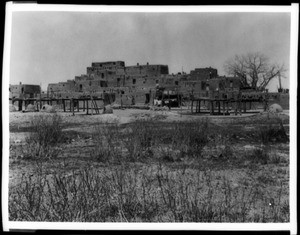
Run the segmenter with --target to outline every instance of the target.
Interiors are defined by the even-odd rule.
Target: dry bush
[[[286,133],[282,123],[279,125],[270,125],[260,128],[259,132],[259,136],[263,144],[267,145],[268,144],[272,142],[288,142],[288,137]]]
[[[141,159],[145,157],[151,157],[156,154],[154,152],[158,153],[156,157],[157,158],[169,159],[171,161],[180,159],[186,156],[193,157],[201,157],[204,146],[209,142],[208,134],[210,130],[209,125],[207,121],[196,121],[181,123],[166,123],[156,122],[152,120],[139,120],[132,125],[124,138],[125,147],[128,151],[129,155],[134,157],[131,159]]]
[[[194,159],[202,158],[204,146],[224,145],[221,154],[229,158],[235,154],[225,129],[213,128],[207,120],[182,123],[163,123],[150,120],[139,120],[125,128],[115,123],[102,123],[96,126],[93,138],[95,145],[91,154],[97,161],[113,163],[101,169],[95,169],[90,166],[76,171],[46,174],[38,163],[35,176],[23,176],[19,185],[10,189],[9,194],[9,219],[16,221],[71,221],[94,222],[287,222],[289,218],[289,202],[282,199],[283,191],[283,186],[274,189],[272,193],[266,191],[263,186],[274,184],[270,177],[263,174],[254,176],[254,180],[248,180],[235,186],[227,175],[220,177],[216,171],[208,170],[201,166],[180,164],[180,169],[172,170],[162,163],[166,161],[171,162],[187,157]],[[270,157],[270,151],[267,147],[262,149],[257,149],[245,155],[246,160],[256,163],[276,163],[279,159]],[[33,155],[46,155],[38,150],[38,146],[43,146],[36,141],[29,152]],[[48,150],[55,151],[57,143],[41,141],[49,146]],[[151,159],[151,164],[146,166],[136,162]],[[154,155],[159,161],[155,161]]]
[[[40,170],[36,176],[23,176],[20,184],[10,190],[10,201],[9,206],[10,220],[19,221],[47,221],[118,222],[287,222],[289,217],[288,202],[282,200],[283,188],[282,186],[272,194],[265,191],[256,180],[250,183],[234,186],[228,177],[223,176],[216,186],[216,174],[209,170],[203,171],[185,168],[179,171],[172,171],[162,165],[151,168],[146,168],[135,165],[125,164],[99,170],[87,168],[69,173],[54,173],[47,176]],[[253,208],[257,208],[254,214],[249,213]]]
[[[32,142],[40,145],[45,147],[49,146],[53,146],[59,143],[64,140],[64,136],[62,130],[62,117],[57,114],[52,114],[54,115],[40,115],[34,116],[30,123],[31,127],[31,132],[29,137],[26,142]]]
[[[100,123],[102,124],[98,124],[95,128],[95,131],[93,135],[93,138],[95,142],[95,146],[94,150],[92,154],[98,161],[103,162],[111,162],[120,161],[121,154],[122,148],[121,150],[120,139],[120,127],[115,123]]]
[[[26,139],[26,144],[19,147],[19,155],[24,159],[37,159],[41,158],[46,159],[52,159],[57,157],[60,153],[62,149],[60,146],[60,144],[65,142],[66,138],[62,130],[62,117],[56,114],[52,115],[38,115],[34,116],[30,123],[30,131],[29,135]]]

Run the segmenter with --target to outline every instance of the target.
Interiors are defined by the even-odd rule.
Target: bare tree
[[[225,70],[228,75],[238,76],[241,80],[241,85],[244,87],[248,87],[252,88],[256,90],[263,90],[269,83],[272,79],[283,74],[285,71],[284,65],[280,65],[270,63],[268,58],[264,54],[258,53],[249,53],[245,55],[237,55],[233,58],[232,58],[225,62],[224,66]]]

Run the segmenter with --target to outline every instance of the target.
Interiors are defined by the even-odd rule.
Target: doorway
[[[145,96],[146,97],[145,104],[149,104],[150,100],[150,94],[148,93],[146,93]]]

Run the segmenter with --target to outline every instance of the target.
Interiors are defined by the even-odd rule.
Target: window
[[[104,78],[104,73],[101,73],[101,78]]]
[[[178,81],[175,81],[175,85],[178,85],[179,84]]]
[[[134,79],[132,80],[133,84],[136,84],[136,79]]]
[[[206,82],[202,81],[201,84],[201,89],[204,90],[205,90],[206,84]]]
[[[224,86],[223,82],[220,82],[219,84],[219,88],[220,90],[224,90]]]
[[[103,87],[107,87],[107,82],[105,81],[100,81],[100,86]]]
[[[83,87],[81,83],[79,86],[79,91],[82,92],[82,89]]]
[[[209,88],[209,84],[206,84],[206,89],[208,92]]]

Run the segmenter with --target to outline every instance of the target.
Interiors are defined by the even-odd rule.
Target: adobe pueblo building
[[[278,103],[285,109],[289,109],[289,96],[287,91],[277,93],[259,92],[242,88],[239,77],[233,77],[219,76],[217,69],[209,67],[207,68],[197,68],[193,70],[188,74],[184,72],[170,75],[168,65],[152,65],[148,63],[144,65],[125,66],[125,61],[112,61],[110,62],[94,62],[86,69],[86,73],[64,82],[54,83],[49,84],[46,95],[42,93],[39,86],[31,85],[16,85],[10,86],[10,100],[19,102],[19,106],[23,104],[37,104],[37,110],[41,109],[44,103],[51,104],[53,101],[66,111],[67,110],[72,111],[81,109],[85,110],[102,108],[109,103],[121,107],[148,107],[154,105],[174,107],[186,106],[190,106],[192,112],[198,113],[204,109],[212,114],[229,114],[229,110],[244,111],[258,108],[255,104],[260,104],[265,110],[269,104]]]
[[[168,65],[151,65],[148,63],[145,65],[125,66],[125,62],[121,61],[116,61],[112,62],[95,62],[91,64],[91,67],[87,67],[86,73],[75,77],[75,79],[53,84],[49,84],[47,92],[49,97],[54,98],[79,98],[91,96],[96,97],[101,97],[106,100],[109,95],[111,102],[121,105],[153,105],[157,99],[168,102],[175,106],[179,106],[181,99],[187,98],[191,95],[208,96],[209,91],[216,90],[227,92],[240,90],[240,85],[239,78],[233,77],[222,77],[218,76],[217,70],[213,68],[201,68],[193,70],[190,74],[183,73],[173,74],[169,74]]]
[[[35,85],[23,84],[20,81],[20,84],[16,85],[9,85],[9,98],[12,102],[11,103],[19,107],[19,110],[22,110],[23,102],[25,99],[26,101],[24,102],[25,106],[30,103],[32,103],[38,98],[40,98],[41,92],[41,88],[39,85]]]

